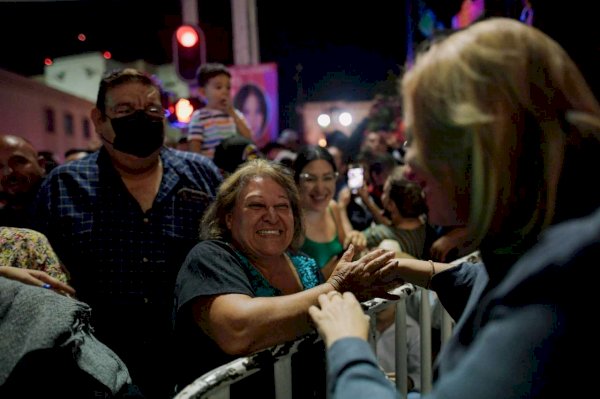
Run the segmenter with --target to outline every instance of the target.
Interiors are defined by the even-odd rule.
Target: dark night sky
[[[360,3],[338,0],[304,0],[296,3],[288,0],[257,0],[261,61],[278,63],[281,119],[288,119],[298,91],[295,78],[297,65],[302,65],[302,86],[306,101],[342,99],[349,100],[371,99],[374,94],[392,87],[406,56],[405,0],[378,0]],[[43,59],[90,51],[110,50],[115,60],[126,62],[142,58],[155,65],[171,62],[171,34],[181,22],[180,0],[103,0],[8,2],[0,0],[0,68],[26,75],[43,73]],[[598,88],[600,59],[598,24],[589,9],[591,3],[578,0],[549,2],[541,0],[533,2],[539,7],[536,14],[545,30],[560,41],[581,65],[594,87]],[[207,55],[209,60],[229,64],[233,63],[230,0],[199,0],[199,20],[207,39]],[[426,0],[434,7],[452,7],[456,0]],[[514,0],[489,0],[486,4],[498,4],[498,10]],[[89,39],[82,44],[76,38],[79,32],[85,33]]]
[[[292,109],[298,90],[295,78],[297,65],[302,65],[301,81],[306,101],[335,99],[358,100],[371,99],[375,92],[382,91],[389,74],[398,75],[405,58],[405,22],[404,1],[384,1],[385,7],[356,7],[357,3],[334,0],[325,1],[305,0],[295,6],[289,1],[257,0],[261,62],[277,62],[279,71],[280,109],[283,114]],[[115,60],[126,62],[141,58],[151,63],[160,64],[171,62],[171,34],[181,22],[180,0],[115,0],[93,1],[80,0],[51,2],[0,2],[0,67],[24,75],[41,74],[45,57],[55,57],[89,51],[110,50]],[[233,64],[230,0],[199,0],[200,24],[206,34],[208,60]],[[79,42],[76,35],[81,32],[87,35],[87,42]]]

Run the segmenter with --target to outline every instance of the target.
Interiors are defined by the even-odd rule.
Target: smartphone
[[[363,168],[359,166],[355,166],[348,169],[347,178],[347,184],[352,193],[356,193],[364,184],[364,172]]]

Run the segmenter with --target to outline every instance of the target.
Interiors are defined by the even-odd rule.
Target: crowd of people
[[[504,398],[582,395],[586,387],[572,382],[590,376],[589,370],[563,366],[582,363],[591,339],[586,306],[592,303],[591,269],[600,241],[599,197],[584,173],[592,170],[600,151],[600,106],[567,52],[541,31],[508,18],[489,18],[431,44],[402,78],[402,128],[389,132],[363,122],[360,149],[338,138],[325,146],[303,143],[288,131],[281,141],[259,149],[252,140],[252,130],[261,129],[261,121],[248,121],[231,100],[230,72],[221,64],[207,63],[198,70],[198,90],[207,105],[193,115],[183,151],[165,146],[165,124],[160,85],[151,76],[131,68],[110,71],[102,78],[91,119],[103,146],[95,151],[74,149],[65,155],[66,162],[47,171],[35,147],[21,136],[0,135],[0,330],[4,336],[0,348],[0,396],[13,398],[40,395],[45,385],[24,383],[33,375],[69,397],[170,398],[203,373],[234,359],[292,340],[318,328],[327,349],[299,360],[322,372],[323,379],[295,385],[295,396],[316,397],[326,389],[330,398],[363,397],[386,398],[398,395],[384,372],[392,368],[394,317],[392,308],[377,315],[377,351],[367,343],[369,322],[358,302],[376,297],[395,298],[388,292],[406,282],[432,290],[456,322],[454,334],[436,360],[437,376],[430,397]],[[263,397],[273,397],[272,375],[260,373],[234,386],[233,397],[259,391]],[[408,387],[419,391],[418,324],[411,314]],[[478,248],[483,263],[454,265],[448,263]],[[348,166],[362,170],[363,182],[349,187]],[[563,287],[576,282],[582,295],[569,295]]]

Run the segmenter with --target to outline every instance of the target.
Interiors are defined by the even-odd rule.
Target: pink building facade
[[[62,163],[64,151],[74,147],[95,148],[100,145],[90,118],[90,112],[94,105],[91,101],[72,95],[50,87],[33,79],[24,77],[5,70],[0,69],[0,134],[8,134],[20,136],[29,140],[37,150],[43,150],[52,151]]]

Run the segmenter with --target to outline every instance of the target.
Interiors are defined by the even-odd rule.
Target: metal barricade
[[[291,357],[303,347],[317,343],[322,340],[315,331],[296,340],[269,348],[246,357],[242,357],[212,370],[201,376],[182,390],[174,399],[230,399],[230,386],[270,365],[274,366],[275,393],[277,399],[292,399],[292,366]],[[399,299],[393,301],[377,298],[361,303],[365,312],[371,316],[371,324],[369,340],[374,350],[376,342],[376,313],[392,305],[396,306],[395,324],[404,328],[396,328],[395,354],[396,360],[396,375],[395,382],[399,391],[406,397],[407,391],[407,373],[406,298],[416,292],[416,287],[411,284],[405,284],[390,292],[399,296]],[[421,392],[426,393],[431,390],[432,380],[431,309],[428,290],[418,288],[421,292],[420,305],[421,383]],[[442,345],[450,337],[453,321],[442,307],[441,334]],[[476,252],[451,263],[474,262],[478,260],[479,254]]]

